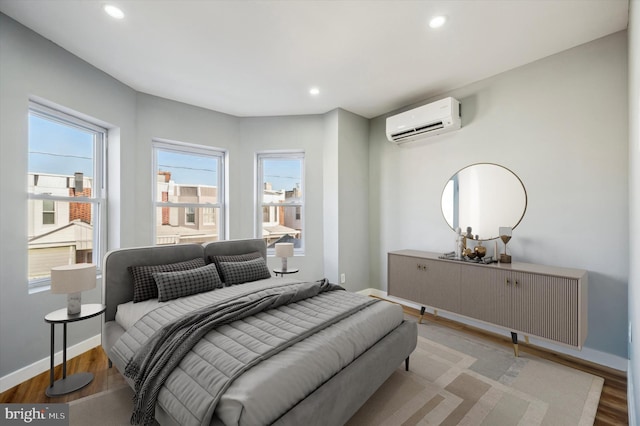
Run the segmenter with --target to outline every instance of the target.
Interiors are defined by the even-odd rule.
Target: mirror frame
[[[517,174],[508,168],[497,163],[483,162],[473,163],[461,168],[448,178],[441,193],[441,197],[440,210],[443,218],[451,230],[452,229],[455,233],[455,229],[448,221],[443,208],[443,201],[442,199],[445,191],[451,180],[457,175],[464,170],[474,166],[485,165],[489,165],[498,167],[513,175],[522,188],[524,199],[524,204],[522,207],[522,212],[516,223],[511,226],[513,230],[522,222],[528,206],[528,195],[524,184]],[[483,238],[479,235],[481,238],[475,241],[490,241],[499,238],[499,236],[493,236],[489,238]],[[463,236],[465,233],[465,229],[462,229]],[[471,232],[475,237],[476,232]],[[507,224],[503,225],[507,227]],[[496,228],[496,234],[498,231]]]

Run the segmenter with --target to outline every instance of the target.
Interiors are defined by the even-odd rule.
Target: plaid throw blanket
[[[325,291],[344,290],[340,286],[330,283],[324,279],[316,282],[304,283],[292,290],[285,290],[256,299],[244,296],[211,305],[184,316],[157,331],[136,353],[126,366],[125,375],[134,380],[136,393],[134,397],[134,409],[130,423],[148,425],[153,423],[157,398],[161,388],[167,378],[184,357],[198,342],[207,333],[217,327],[254,314],[315,296]],[[264,354],[256,354],[253,359],[231,372],[225,372],[216,389],[217,401],[234,379],[255,364],[279,352],[295,343],[353,313],[349,312],[293,338]]]

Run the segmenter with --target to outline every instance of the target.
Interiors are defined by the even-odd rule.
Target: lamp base
[[[80,314],[81,310],[81,291],[76,293],[69,293],[67,296],[67,315],[75,315]]]
[[[282,263],[281,270],[284,272],[288,271],[287,270],[287,257],[282,257]]]

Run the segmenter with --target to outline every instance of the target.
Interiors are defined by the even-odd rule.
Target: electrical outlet
[[[343,284],[346,282],[346,274],[344,273],[342,273],[340,277],[340,281],[342,285]]]

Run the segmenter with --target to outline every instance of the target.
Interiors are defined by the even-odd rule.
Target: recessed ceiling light
[[[442,16],[436,16],[432,18],[429,22],[429,26],[432,28],[438,28],[442,27],[445,23],[446,21],[446,17],[441,15]]]
[[[315,96],[319,94],[320,92],[319,88],[315,87],[314,87],[309,90],[309,92],[310,94]]]
[[[115,6],[107,4],[103,8],[106,13],[112,17],[116,19],[122,19],[124,18],[124,14],[122,10]]]

